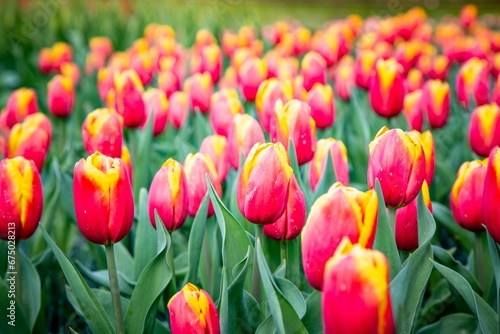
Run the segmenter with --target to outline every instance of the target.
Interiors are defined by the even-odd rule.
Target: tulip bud
[[[473,112],[470,119],[469,128],[469,142],[473,151],[480,156],[487,157],[495,146],[500,145],[500,109],[497,104],[493,103],[478,107]]]
[[[210,114],[209,116],[211,125],[215,133],[227,137],[233,118],[237,114],[244,114],[244,108],[238,96],[236,89],[226,88],[227,89],[222,89],[212,95],[210,106]]]
[[[238,181],[236,193],[238,207],[245,218],[255,224],[271,224],[277,221],[284,213],[287,206],[290,179],[293,171],[289,164],[289,160],[285,149],[281,143],[256,143],[249,153],[243,165]],[[273,183],[268,181],[273,179]]]
[[[230,164],[234,169],[238,170],[241,155],[242,153],[245,159],[254,145],[259,142],[265,142],[265,138],[262,130],[258,122],[254,118],[247,114],[238,114],[233,117],[232,123],[229,129],[227,140],[227,150],[228,160]]]
[[[193,217],[195,216],[199,208],[204,197],[208,191],[205,175],[207,174],[215,190],[219,196],[222,196],[222,188],[218,178],[217,172],[213,162],[209,156],[199,153],[194,154],[189,153],[184,162],[184,170],[186,175],[188,190],[188,214]],[[210,202],[208,210],[208,216],[211,216],[215,213],[212,205]]]
[[[229,163],[226,152],[227,142],[226,137],[219,135],[210,135],[205,138],[202,142],[200,146],[200,153],[204,154],[209,156],[214,164],[217,171],[218,181],[222,184],[227,176],[229,169]]]
[[[165,94],[162,90],[155,88],[149,88],[143,95],[143,100],[145,105],[146,115],[141,125],[141,128],[145,128],[147,125],[151,117],[153,117],[153,135],[156,136],[160,135],[164,130],[166,126],[167,122],[169,106],[168,101]]]
[[[377,114],[383,117],[390,118],[398,115],[403,108],[404,101],[403,72],[402,66],[392,58],[386,60],[380,59],[376,62],[375,67],[370,80],[370,88],[369,90],[370,102],[373,109]]]
[[[270,128],[274,114],[274,108],[277,100],[280,99],[286,103],[292,98],[292,88],[283,82],[278,81],[276,78],[271,78],[262,82],[259,87],[257,93],[255,102],[257,115],[260,123],[266,132],[270,132]]]
[[[402,65],[403,69],[403,73],[406,75],[415,65],[421,52],[422,46],[420,42],[416,40],[413,40],[408,42],[404,42],[398,45],[394,53],[394,56],[398,63]]]
[[[33,161],[28,160],[23,157],[16,157],[11,159],[4,159],[0,161],[0,239],[7,240],[12,240],[13,236],[17,240],[21,240],[29,238],[35,231],[40,221],[43,208],[43,196],[41,179],[38,171]],[[15,235],[11,235],[12,231],[14,231]]]
[[[422,131],[423,125],[423,119],[422,102],[421,97],[422,99],[422,91],[423,90],[419,89],[405,95],[404,102],[403,112],[407,122],[409,126],[412,130]]]
[[[131,65],[131,69],[136,72],[143,86],[146,86],[152,81],[154,72],[154,65],[150,55],[146,53],[139,53],[133,57]]]
[[[219,81],[222,71],[223,67],[222,58],[222,53],[220,47],[216,44],[212,44],[202,48],[200,52],[200,66],[199,71],[200,73],[207,72],[210,74],[213,84]]]
[[[170,318],[170,325],[172,334],[195,333],[220,334],[220,325],[217,310],[213,301],[209,294],[203,290],[199,289],[191,283],[187,283],[183,288],[172,297],[168,303],[169,314]]]
[[[375,138],[369,145],[370,154],[369,158],[367,175],[369,189],[375,188],[375,181],[378,177],[381,186],[386,206],[396,208],[404,206],[411,202],[418,194],[421,188],[426,175],[426,164],[424,152],[421,143],[414,135],[405,133],[399,129],[394,129],[390,130],[384,126],[377,134]]]
[[[125,127],[132,128],[139,127],[145,117],[145,107],[142,95],[144,90],[139,77],[134,70],[127,70],[123,72],[116,72],[114,75],[114,87],[108,92],[107,103],[108,108],[113,108],[122,116]]]
[[[22,122],[28,115],[36,113],[39,109],[36,94],[33,89],[25,88],[19,88],[11,93],[7,102],[6,109],[7,114],[6,119],[7,125],[10,129],[17,123]]]
[[[302,261],[306,278],[313,288],[322,290],[325,265],[330,257],[334,254],[342,239],[347,236],[353,243],[359,243],[361,246],[371,248],[374,241],[378,212],[378,199],[375,190],[362,192],[354,188],[344,186],[338,182],[331,187],[327,193],[319,197],[312,206],[305,226],[302,232]]]
[[[258,89],[260,85],[267,77],[268,72],[267,67],[266,61],[255,57],[251,57],[244,61],[241,66],[238,70],[238,80],[240,89],[246,101],[255,101]]]
[[[392,309],[390,289],[389,263],[384,255],[376,250],[364,249],[362,245],[355,244],[354,246],[345,238],[331,259],[326,264],[322,298],[322,306],[324,330],[324,334],[339,333],[369,333],[390,334],[395,333],[395,328]]]
[[[292,174],[289,184],[288,197],[285,211],[281,217],[275,222],[271,224],[264,225],[263,232],[267,237],[278,241],[295,239],[302,231],[306,218],[306,203],[304,194],[300,188],[294,175]]]
[[[405,251],[412,251],[418,248],[419,243],[418,236],[418,195],[414,200],[407,205],[396,210],[395,219],[395,238],[398,249]],[[424,203],[432,213],[432,204],[430,198],[428,185],[425,180],[421,188]]]
[[[102,108],[101,109],[97,109],[87,115],[82,126],[82,138],[85,149],[89,155],[97,151],[101,152],[108,156],[117,158],[122,156],[123,134],[123,119],[114,109]]]
[[[166,229],[170,232],[179,228],[184,224],[188,213],[188,190],[187,181],[183,166],[174,159],[169,158],[155,175],[151,184],[148,199],[149,216],[152,225],[156,228],[155,211],[156,210]]]
[[[188,95],[191,109],[200,111],[201,113],[205,113],[209,110],[210,102],[211,97],[213,92],[213,85],[211,77],[207,71],[202,74],[198,73],[193,74],[190,78],[186,79],[184,86],[184,91],[186,91]]]
[[[450,90],[448,82],[443,82],[439,80],[430,80],[426,82],[423,90],[422,99],[423,108],[425,109],[430,126],[435,129],[445,126],[448,120],[450,111]]]
[[[298,164],[302,165],[309,161],[313,158],[316,146],[316,128],[315,123],[310,114],[310,108],[306,103],[296,100],[291,100],[285,105],[278,101],[275,107],[275,125],[271,125],[271,130],[270,135],[272,142],[281,142],[287,150],[290,138],[293,141],[296,153]]]
[[[51,72],[53,69],[52,67],[51,50],[50,48],[45,48],[41,49],[38,55],[38,67],[39,71],[43,74],[47,74]]]
[[[331,138],[324,139],[320,139],[317,143],[316,151],[313,159],[311,162],[309,172],[309,179],[312,190],[315,191],[317,185],[324,174],[326,169],[326,164],[329,163],[329,156],[331,156],[331,163],[333,164],[336,180],[347,186],[349,183],[349,175],[347,149],[342,141]]]
[[[484,185],[483,198],[483,213],[484,223],[493,239],[498,243],[500,243],[500,206],[498,205],[500,198],[500,151],[499,147],[495,147],[490,153],[488,160],[487,168]]]
[[[106,58],[110,56],[112,54],[113,50],[113,46],[111,41],[108,37],[104,37],[98,36],[90,39],[89,44],[90,51],[93,53],[100,54],[104,56]]]
[[[367,49],[369,50],[364,50],[358,54],[355,61],[354,70],[355,82],[357,86],[361,88],[368,89],[371,75],[373,69],[378,58],[378,54],[374,51]]]
[[[467,61],[459,70],[456,81],[457,98],[464,108],[468,109],[471,102],[469,98],[473,98],[475,106],[479,106],[488,103],[489,87],[489,75],[486,60],[481,60],[474,57]]]
[[[438,79],[444,81],[445,81],[448,73],[450,61],[449,61],[448,57],[447,57],[443,55],[440,55],[433,57],[429,74],[429,78],[432,79]]]
[[[177,129],[182,128],[186,121],[188,116],[189,110],[188,97],[186,93],[181,91],[178,91],[173,93],[170,97],[169,102],[168,114],[168,118],[171,124]]]
[[[464,27],[468,28],[472,26],[472,24],[476,22],[478,14],[478,10],[475,4],[468,4],[463,7],[460,13],[460,21]]]
[[[413,131],[408,132],[413,135],[420,141],[425,157],[425,161],[426,165],[425,170],[425,179],[428,185],[431,185],[434,176],[435,170],[435,145],[433,136],[431,131],[429,130],[421,133],[418,131],[413,130]]]
[[[68,62],[71,62],[73,57],[73,52],[72,48],[69,44],[62,42],[56,42],[51,48],[51,59],[52,67],[55,71],[60,72],[61,65]]]
[[[48,84],[48,107],[50,111],[54,116],[63,118],[68,117],[71,113],[73,109],[74,101],[75,97],[75,93],[73,85],[71,78],[60,75],[55,75]]]
[[[91,242],[104,245],[116,243],[123,239],[131,229],[134,217],[134,203],[131,184],[124,162],[118,158],[112,158],[96,152],[86,159],[82,159],[75,165],[73,187],[75,211],[77,223],[83,235]]]
[[[354,59],[350,56],[344,56],[340,62],[337,68],[334,73],[334,77],[336,92],[340,99],[346,101],[350,100],[352,90],[354,86]]]
[[[172,94],[180,89],[180,85],[179,81],[174,73],[170,71],[163,71],[157,74],[157,85],[159,89],[161,89],[166,95],[169,99]]]
[[[332,88],[328,85],[323,85],[317,82],[307,93],[305,101],[310,107],[311,113],[311,117],[315,120],[316,126],[320,129],[324,129],[329,127],[333,125],[335,120],[335,101]]]
[[[404,82],[405,90],[408,94],[409,93],[422,88],[424,80],[423,74],[420,70],[416,68],[411,68],[413,69],[410,69]]]
[[[313,51],[307,52],[301,62],[301,72],[303,79],[303,84],[304,88],[308,91],[313,87],[315,83],[319,83],[323,85],[326,83],[326,69],[327,65],[325,60],[322,56],[317,53]]]
[[[11,158],[18,156],[22,156],[29,160],[33,160],[39,172],[42,170],[50,145],[52,133],[52,127],[48,118],[43,113],[36,113],[31,115],[30,115],[21,123],[16,124],[12,129],[8,138],[7,156]]]

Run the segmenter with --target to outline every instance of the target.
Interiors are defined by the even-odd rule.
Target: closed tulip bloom
[[[354,80],[355,76],[354,67],[354,59],[350,56],[344,56],[340,62],[337,68],[334,73],[334,77],[336,92],[340,99],[345,101],[349,101],[351,96],[352,90],[354,86]]]
[[[378,212],[378,199],[375,190],[362,192],[354,188],[344,186],[338,182],[330,188],[328,192],[317,199],[312,206],[305,226],[302,232],[302,261],[306,277],[310,285],[317,290],[322,290],[325,264],[332,257],[343,238],[347,237],[354,243],[358,243],[364,247],[371,248],[374,241]]]
[[[289,185],[288,197],[285,212],[277,221],[271,224],[264,225],[263,232],[267,237],[278,241],[285,240],[293,240],[301,233],[306,219],[306,203],[304,194],[300,188],[294,175],[292,173]]]
[[[222,53],[220,47],[216,44],[212,44],[202,48],[200,52],[200,73],[207,72],[210,74],[213,83],[217,83],[219,81],[222,71],[223,67],[222,58]]]
[[[148,207],[151,224],[156,228],[155,212],[156,210],[166,229],[170,232],[179,228],[183,225],[187,217],[189,199],[187,181],[183,166],[174,159],[169,158],[155,175],[151,184],[148,197]]]
[[[108,94],[113,87],[114,83],[114,75],[116,71],[117,70],[107,67],[104,67],[100,68],[97,74],[97,88],[101,101],[105,102],[106,104]]]
[[[72,48],[69,44],[62,42],[56,42],[51,48],[51,61],[53,70],[60,72],[61,65],[68,62],[71,62],[73,58],[73,52]]]
[[[71,113],[73,109],[74,101],[75,97],[75,93],[73,85],[71,78],[60,75],[55,75],[48,84],[48,107],[50,111],[54,116],[63,118],[68,117]]]
[[[293,94],[291,86],[274,78],[270,78],[261,83],[258,90],[255,102],[257,115],[260,123],[265,131],[269,133],[272,121],[271,121],[274,116],[274,108],[277,100],[280,99],[285,103],[291,99]]]
[[[422,99],[423,108],[425,109],[428,121],[430,126],[435,129],[445,126],[448,120],[450,111],[450,91],[449,84],[436,79],[427,81],[424,87]]]
[[[488,103],[489,93],[489,74],[486,60],[481,60],[475,57],[464,63],[457,74],[456,83],[457,98],[464,108],[469,109],[470,104],[473,103],[478,106]],[[470,100],[472,97],[473,101]]]
[[[52,127],[48,118],[43,113],[37,113],[28,116],[23,122],[15,125],[12,129],[8,138],[7,156],[11,158],[18,156],[22,156],[29,160],[33,160],[39,172],[42,170],[50,145],[52,133]]]
[[[444,81],[446,80],[449,68],[450,62],[448,58],[444,55],[440,55],[433,57],[429,74],[429,78],[432,79],[438,79]]]
[[[213,91],[213,85],[211,77],[208,72],[198,73],[193,74],[190,78],[186,79],[184,86],[184,91],[186,91],[188,95],[189,100],[191,109],[194,111],[196,110],[202,113],[206,113],[209,109],[210,105],[210,101]]]
[[[429,130],[422,132],[422,133],[418,131],[414,130],[409,132],[411,134],[415,136],[420,141],[425,157],[426,166],[425,169],[425,178],[428,185],[431,185],[434,177],[435,169],[435,144],[433,136],[431,131]]]
[[[290,138],[293,141],[299,165],[303,165],[313,158],[316,147],[316,128],[314,120],[310,115],[310,108],[306,103],[296,100],[291,100],[285,106],[279,100],[275,108],[275,119],[276,125],[272,126],[270,135],[272,142],[281,142],[287,150]]]
[[[421,102],[422,95],[422,91],[423,90],[419,89],[415,91],[405,95],[404,102],[403,113],[410,128],[417,131],[422,131],[423,127],[423,120],[422,101]]]
[[[352,245],[348,240],[344,240],[333,257],[329,259],[326,265],[323,288],[322,301],[323,322],[325,334],[338,333],[357,333],[362,334],[367,333],[390,334],[395,333],[395,327],[393,315],[389,282],[390,282],[389,264],[386,257],[380,252],[376,250],[364,249],[362,245]]]
[[[271,224],[277,221],[285,212],[287,205],[289,185],[293,171],[289,164],[288,156],[285,149],[281,143],[256,143],[249,153],[243,165],[238,181],[236,193],[237,203],[240,211],[246,219],[255,224]],[[273,183],[268,181],[273,179]]]
[[[396,210],[395,219],[395,238],[398,249],[405,251],[412,251],[418,248],[419,243],[418,236],[418,196],[414,200],[407,205]],[[428,185],[425,180],[421,189],[424,203],[432,213],[432,204],[430,198]]]
[[[359,53],[356,58],[354,68],[354,74],[355,82],[357,86],[364,89],[368,89],[371,75],[372,71],[379,56],[375,51],[368,49],[369,50],[364,50]]]
[[[172,94],[169,99],[169,103],[168,116],[169,122],[175,127],[173,128],[179,129],[183,127],[187,119],[189,112],[189,106],[188,97],[186,93],[181,91],[177,91]]]
[[[405,133],[399,129],[394,129],[390,130],[384,126],[377,134],[375,138],[369,145],[370,154],[369,158],[367,175],[369,189],[375,188],[375,179],[379,179],[386,206],[396,208],[404,206],[411,202],[418,194],[421,188],[426,175],[426,166],[425,155],[421,143],[414,135]]]
[[[333,125],[335,120],[335,101],[332,88],[328,85],[323,85],[317,82],[308,92],[306,96],[305,102],[310,106],[311,112],[311,117],[315,120],[316,126],[320,129],[324,129],[329,127]]]
[[[131,184],[124,162],[118,158],[112,158],[96,152],[86,159],[82,159],[75,165],[74,174],[73,190],[76,219],[82,233],[90,242],[106,245],[116,243],[122,240],[130,231],[134,217],[134,203]]]
[[[325,60],[319,53],[312,51],[308,51],[305,55],[301,63],[301,74],[303,78],[303,84],[304,88],[308,91],[313,87],[315,83],[319,83],[323,85],[326,83],[326,71],[327,65]]]
[[[233,117],[232,123],[229,129],[227,140],[227,150],[228,160],[230,164],[234,169],[238,170],[240,161],[241,153],[245,159],[254,145],[259,142],[265,142],[264,134],[257,120],[247,114],[238,114]]]
[[[464,27],[469,28],[472,24],[476,22],[478,15],[478,10],[475,4],[468,4],[463,7],[460,13],[460,21]]]
[[[500,243],[500,207],[498,204],[500,200],[500,151],[499,147],[495,147],[490,153],[488,160],[487,168],[484,185],[483,198],[483,213],[484,223],[493,239],[498,243]]]
[[[114,108],[123,118],[123,123],[126,128],[134,128],[140,126],[146,116],[144,102],[142,96],[144,89],[139,77],[134,70],[127,70],[123,72],[116,72],[114,75],[114,87],[108,92],[107,103],[108,108]]]
[[[267,78],[268,72],[267,65],[265,60],[254,57],[250,57],[242,63],[241,67],[239,67],[237,74],[240,89],[242,94],[246,101],[255,101],[258,89],[261,83]]]
[[[51,72],[53,70],[52,66],[51,53],[51,49],[49,48],[44,48],[42,49],[41,49],[38,55],[38,67],[39,71],[43,74],[47,74]]]
[[[244,108],[238,96],[236,89],[232,88],[226,88],[220,90],[212,95],[210,106],[210,113],[209,117],[211,126],[215,133],[227,137],[233,118],[237,114],[244,114]]]
[[[98,36],[96,37],[92,37],[89,42],[89,47],[91,52],[100,54],[104,56],[106,58],[110,56],[112,54],[113,50],[113,46],[111,41],[108,37],[104,37]]]
[[[162,90],[166,94],[167,98],[171,98],[169,97],[175,92],[179,90],[181,86],[179,80],[178,80],[176,75],[171,71],[163,71],[157,74],[157,87]]]
[[[102,108],[101,109],[97,109],[87,115],[82,126],[82,138],[85,149],[89,155],[97,151],[102,152],[102,154],[112,157],[117,158],[121,157],[122,153],[123,137],[123,119],[114,109]]]
[[[205,138],[202,142],[200,146],[200,153],[207,155],[211,158],[214,164],[217,171],[218,179],[221,184],[223,183],[228,173],[229,169],[229,162],[227,156],[226,149],[227,145],[227,141],[226,137],[219,135],[210,135]]]
[[[318,140],[314,157],[310,164],[309,175],[309,180],[312,190],[315,191],[317,185],[324,174],[326,169],[326,164],[330,163],[328,159],[331,155],[331,163],[333,164],[336,180],[347,186],[349,183],[349,174],[347,150],[342,141],[331,138],[327,138]]]
[[[193,217],[195,216],[199,208],[204,197],[208,191],[205,175],[207,174],[216,192],[220,196],[222,196],[222,188],[218,178],[217,171],[213,162],[209,156],[198,152],[195,154],[190,153],[186,158],[183,165],[186,176],[188,188],[188,214]],[[210,202],[208,210],[208,216],[211,216],[215,213],[212,205]]]
[[[154,65],[150,55],[144,52],[138,54],[133,57],[131,65],[131,69],[136,72],[143,86],[146,86],[152,81],[154,73]]]
[[[477,160],[464,162],[460,167],[457,173],[457,177],[450,194],[450,204],[451,210],[456,221],[462,227],[474,232],[480,232],[484,230],[483,225],[485,222],[483,214],[483,192],[485,184],[485,180],[487,171],[488,159],[482,160]]]
[[[133,167],[130,152],[127,146],[123,144],[122,148],[122,152],[121,159],[124,163],[126,167],[131,184],[132,184],[133,180]]]
[[[475,153],[483,157],[487,157],[495,146],[500,145],[500,109],[497,104],[493,103],[478,107],[473,112],[470,119],[469,128],[469,140],[470,146]]]
[[[160,135],[164,130],[166,126],[168,117],[169,104],[167,98],[165,94],[162,90],[155,88],[148,88],[143,95],[143,99],[145,104],[146,116],[141,124],[141,128],[145,128],[150,120],[151,116],[153,119],[153,135],[156,136]]]
[[[29,88],[19,88],[11,93],[7,101],[6,110],[7,115],[6,118],[7,125],[10,129],[17,123],[22,122],[28,115],[36,113],[39,109],[36,94],[34,90]]]
[[[187,283],[183,288],[172,297],[168,303],[169,314],[170,318],[170,323],[172,334],[195,333],[216,334],[220,334],[220,324],[217,310],[213,301],[209,294],[203,290],[199,289],[191,283]]]
[[[404,102],[403,70],[400,64],[396,62],[393,58],[387,60],[379,59],[376,63],[370,82],[369,97],[370,95],[370,102],[373,109],[379,116],[390,118],[398,115],[403,108]]]
[[[21,240],[29,238],[35,231],[40,221],[43,208],[43,196],[41,179],[38,171],[33,161],[28,160],[23,157],[17,157],[10,159],[4,159],[0,161],[0,239],[9,240],[13,237],[17,240]],[[15,235],[8,234],[10,231],[14,231]]]
[[[412,68],[408,73],[404,83],[405,85],[405,91],[408,93],[422,88],[424,82],[424,78],[422,73],[419,69],[415,68]]]

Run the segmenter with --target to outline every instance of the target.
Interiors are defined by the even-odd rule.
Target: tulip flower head
[[[168,108],[169,106],[167,98],[165,94],[162,90],[155,88],[148,88],[143,95],[143,100],[145,104],[146,116],[141,124],[141,128],[145,128],[152,117],[153,125],[153,135],[156,136],[160,135],[164,130],[166,126],[168,117]]]
[[[7,116],[6,117],[7,126],[11,128],[17,123],[22,122],[28,115],[36,113],[39,109],[36,94],[33,89],[25,88],[19,88],[11,93],[7,102],[6,109]]]
[[[220,90],[212,95],[210,106],[210,116],[209,114],[210,123],[215,133],[220,135],[227,136],[234,116],[237,114],[244,114],[244,108],[238,96],[236,89],[232,88],[226,88]]]
[[[390,118],[398,115],[403,108],[404,102],[403,68],[395,59],[391,58],[387,60],[379,59],[376,63],[370,81],[370,87],[369,92],[370,102],[373,109],[377,114],[383,117]]]
[[[489,73],[487,67],[487,62],[474,57],[472,58],[462,65],[457,75],[456,84],[457,97],[460,103],[468,110],[472,102],[475,106],[479,106],[488,103],[489,93]]]
[[[118,158],[122,156],[123,134],[123,119],[114,109],[102,108],[101,109],[97,109],[87,115],[82,126],[82,138],[85,149],[89,155],[97,151],[99,151],[108,156]]]
[[[316,125],[319,129],[324,129],[329,127],[333,125],[335,120],[335,101],[333,93],[333,89],[328,85],[323,85],[317,82],[307,94],[305,101],[310,107],[311,112],[311,116],[314,120]]]
[[[479,106],[473,112],[470,119],[469,128],[469,144],[473,151],[480,156],[487,157],[493,148],[500,145],[500,107],[495,103]]]
[[[238,170],[241,156],[241,153],[246,158],[253,147],[256,143],[265,141],[264,133],[257,120],[247,114],[238,114],[233,117],[233,119],[229,129],[227,140],[227,154],[230,165],[236,170]]]
[[[66,77],[61,75],[55,75],[48,84],[48,106],[50,111],[54,116],[63,118],[68,117],[71,113],[73,109],[75,94],[73,83],[70,77]]]
[[[422,101],[422,105],[426,112],[427,119],[431,128],[436,129],[445,126],[448,120],[450,112],[450,91],[449,84],[440,80],[428,80],[423,88]]]
[[[325,139],[320,139],[317,143],[316,151],[313,159],[310,164],[309,175],[309,179],[312,190],[314,191],[325,172],[327,163],[330,163],[329,158],[331,155],[331,163],[333,163],[335,176],[338,181],[347,186],[349,183],[349,174],[347,150],[342,141],[331,138],[327,138]]]
[[[419,89],[405,95],[404,102],[403,112],[407,122],[410,128],[417,131],[422,131],[423,125],[422,97],[422,91],[423,90]]]
[[[500,147],[496,147],[490,152],[484,184],[483,199],[483,214],[484,222],[490,234],[497,243],[500,243],[500,207],[498,204],[500,200]]]
[[[313,87],[315,83],[319,83],[323,85],[326,83],[326,71],[327,65],[325,59],[319,54],[313,51],[309,51],[302,60],[301,65],[301,72],[303,79],[303,84],[304,88],[308,91]]]

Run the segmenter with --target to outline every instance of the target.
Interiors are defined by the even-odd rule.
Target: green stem
[[[172,272],[172,277],[171,281],[172,287],[175,293],[177,290],[176,283],[175,266],[173,244],[173,242],[171,242],[171,244],[167,252],[167,263],[170,268]],[[170,236],[172,238],[173,231],[172,233],[171,231]]]
[[[282,263],[285,262],[286,268],[286,277],[288,277],[288,274],[290,265],[288,261],[288,241],[286,240],[284,240],[280,242],[280,250]]]
[[[66,138],[66,120],[64,119],[59,119],[60,135],[60,150],[59,152],[61,156],[61,162],[63,157],[64,159],[65,154],[65,150]]]
[[[210,246],[208,233],[208,227],[205,231],[203,247],[203,251],[205,260],[205,264],[207,276],[207,285],[208,287],[212,287],[212,264],[210,250]]]
[[[486,290],[485,282],[484,263],[483,264],[484,258],[483,250],[482,235],[485,233],[483,232],[479,233],[476,233],[475,236],[475,250],[474,248],[475,262],[476,274],[479,282],[481,286],[482,287]]]
[[[114,248],[113,244],[109,244],[105,246],[106,248],[106,255],[108,268],[108,272],[110,284],[115,320],[116,333],[123,334],[125,333],[122,309],[120,297],[120,293],[118,283],[116,267],[114,252]]]
[[[255,249],[254,251],[254,262],[253,266],[252,287],[252,294],[258,303],[260,303],[260,282],[260,276],[258,266],[257,253]],[[263,235],[263,226],[259,224],[255,224],[255,245],[257,244],[257,240],[260,240],[262,245]]]

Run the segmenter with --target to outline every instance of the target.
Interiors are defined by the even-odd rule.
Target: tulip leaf
[[[274,277],[276,285],[283,296],[290,304],[294,310],[297,314],[300,319],[305,315],[306,311],[306,303],[304,298],[299,290],[293,283],[288,280],[284,278]]]
[[[138,214],[138,223],[135,237],[134,254],[134,275],[136,280],[139,277],[142,271],[156,254],[156,232],[149,219],[148,206],[148,193],[145,188],[141,188],[139,193]]]
[[[76,216],[75,212],[73,194],[74,194],[73,187],[73,177],[66,173],[61,173],[61,188],[60,195],[62,206],[67,215],[70,216],[73,221],[76,221]]]
[[[10,303],[16,299],[10,297],[10,283],[3,279],[0,279],[0,308],[2,311],[3,316],[0,322],[0,332],[3,333],[22,334],[31,332],[30,326],[22,306],[20,308],[16,301],[14,305],[15,313],[10,317],[11,312],[8,308],[12,307]]]
[[[42,226],[39,227],[47,243],[52,250],[57,259],[66,278],[74,294],[82,312],[83,317],[89,326],[92,332],[97,333],[113,333],[114,329],[102,306],[95,295],[69,258],[64,254],[54,242]]]
[[[132,294],[129,305],[125,314],[125,325],[126,333],[142,333],[148,329],[146,324],[149,317],[150,312],[155,310],[160,297],[172,278],[172,272],[167,263],[167,253],[171,246],[171,239],[162,222],[157,225],[157,254],[148,264],[144,269],[138,279],[137,284]]]
[[[272,315],[270,315],[260,324],[255,333],[258,334],[272,334],[276,332],[276,330],[273,319]]]
[[[475,333],[477,330],[477,322],[474,316],[469,314],[459,313],[448,315],[442,318],[437,322],[422,328],[416,334],[437,334],[460,333]]]
[[[21,293],[21,304],[31,327],[33,330],[41,305],[41,287],[40,278],[36,269],[29,259],[19,250],[18,250],[20,257],[20,271],[21,285],[20,289]]]
[[[390,275],[392,280],[397,275],[401,268],[401,262],[390,221],[385,204],[384,199],[379,180],[377,178],[375,186],[379,204],[378,209],[378,215],[375,239],[373,248],[382,252],[388,259],[390,267]]]
[[[436,229],[433,217],[425,204],[424,204],[421,192],[418,196],[418,229],[420,246],[408,257],[399,273],[391,282],[390,286],[394,317],[396,324],[396,331],[410,333],[415,326],[415,323],[432,269],[432,264],[429,260],[433,255],[430,243]]]
[[[101,286],[108,288],[110,288],[108,270],[104,270],[92,271],[80,262],[76,260],[75,264],[82,274],[82,275]],[[120,289],[120,292],[129,296],[133,293],[133,287],[128,283],[122,272],[117,271],[117,277]]]
[[[306,187],[302,178],[301,173],[300,167],[298,163],[296,152],[296,150],[293,142],[292,139],[289,139],[288,148],[288,154],[290,162],[290,165],[296,178],[298,184],[300,188],[305,190],[309,188],[307,187]],[[307,207],[309,208],[313,201],[312,195],[308,192],[304,192],[304,193],[306,197]]]
[[[318,183],[314,193],[314,201],[321,195],[326,193],[329,189],[337,180],[334,168],[333,162],[333,158],[329,149],[325,169]],[[313,169],[312,162],[309,167]]]
[[[490,255],[492,261],[493,267],[497,269],[496,270],[494,270],[495,281],[497,305],[497,311],[500,312],[500,272],[498,268],[500,268],[500,261],[499,250],[497,244],[493,239],[488,231],[487,232],[487,238]],[[500,323],[498,325],[500,329]],[[499,316],[499,320],[500,322],[500,317]]]
[[[436,202],[432,202],[433,214],[437,222],[441,225],[452,235],[453,239],[468,251],[474,248],[475,240],[474,233],[463,228],[456,223],[451,212],[449,208],[440,203]]]
[[[207,218],[208,207],[209,199],[209,195],[207,194],[202,201],[194,219],[192,224],[190,233],[188,241],[188,270],[185,281],[183,285],[189,282],[196,284],[198,283],[198,275],[200,260],[201,252],[202,254],[203,237],[205,233],[205,229]]]
[[[321,300],[322,296],[320,291],[314,290],[308,297],[306,300],[306,312],[302,320],[305,326],[309,333],[313,334],[314,333],[322,333],[323,329],[323,322]]]
[[[133,182],[132,182],[134,198],[138,198],[140,189],[143,187],[149,187],[150,181],[150,160],[153,137],[153,127],[154,117],[150,117],[148,122],[145,128],[135,130],[136,132],[129,133],[132,136],[137,135],[138,138],[136,147],[131,147],[133,162]]]
[[[117,271],[122,274],[127,281],[135,283],[134,261],[128,249],[124,245],[123,241],[115,244],[114,247],[115,258]]]
[[[486,301],[479,296],[471,287],[465,278],[458,273],[432,260],[432,263],[437,270],[442,274],[459,293],[464,299],[478,320],[479,327],[482,333],[489,334],[497,333],[498,328],[498,316],[492,308],[488,305]]]

